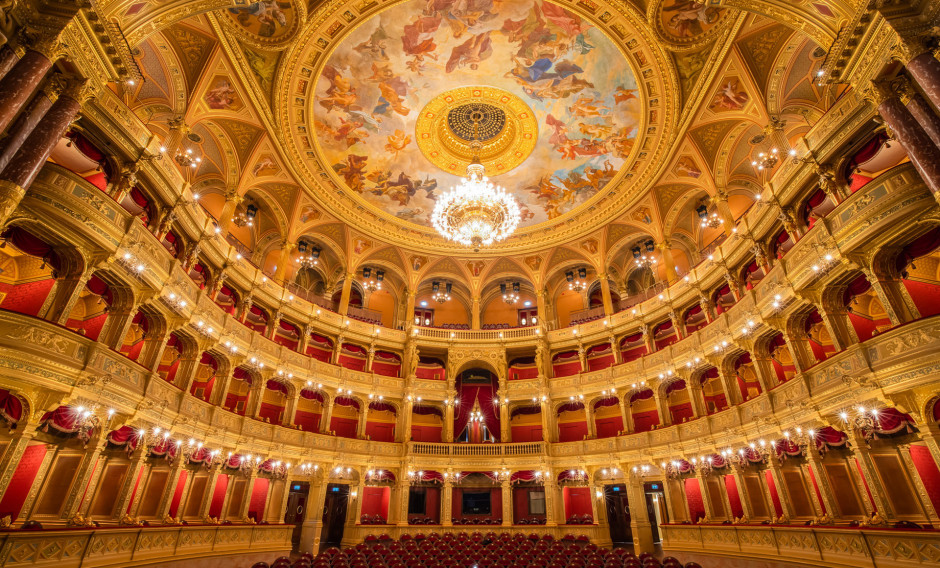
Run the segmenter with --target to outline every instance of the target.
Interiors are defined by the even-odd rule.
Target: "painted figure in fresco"
[[[355,87],[353,87],[349,79],[345,77],[338,69],[331,65],[324,66],[322,76],[331,83],[326,92],[326,97],[320,98],[320,105],[329,110],[336,108],[340,108],[348,112],[356,102],[358,98]]]
[[[676,12],[668,18],[668,27],[675,32],[675,36],[685,38],[694,36],[704,32],[704,26],[716,23],[720,14],[720,10],[692,0],[672,0],[672,4],[663,8],[663,12]]]
[[[417,18],[413,23],[404,26],[401,38],[404,55],[412,57],[416,61],[423,61],[426,56],[437,61],[438,56],[435,52],[437,46],[434,40],[434,36],[440,26],[442,19],[440,15],[428,16],[424,15]]]
[[[367,156],[361,156],[353,154],[349,154],[345,163],[334,164],[334,170],[341,176],[348,187],[356,191],[361,193],[363,189],[363,182],[364,172],[368,158]]]
[[[389,57],[386,52],[387,46],[387,40],[391,38],[386,32],[384,28],[380,24],[371,35],[368,40],[357,45],[354,49],[362,55],[375,61],[388,61]]]
[[[638,89],[628,89],[623,86],[618,86],[614,93],[614,97],[615,103],[620,104],[633,99],[638,99],[637,95]]]
[[[569,109],[569,112],[575,116],[582,117],[598,117],[608,113],[610,109],[603,105],[603,101],[593,97],[579,97]]]
[[[726,110],[737,111],[742,109],[749,99],[747,92],[739,88],[738,80],[731,80],[724,84],[715,95],[710,106],[711,110]]]
[[[211,109],[229,110],[237,103],[237,95],[235,89],[227,79],[219,79],[211,89],[206,92],[205,99]]]
[[[288,26],[287,17],[283,11],[291,7],[290,2],[280,2],[276,0],[261,1],[250,3],[247,7],[229,8],[230,12],[236,15],[238,21],[244,28],[251,28],[253,20],[258,22],[259,28],[256,34],[262,37],[273,37],[278,29]]]
[[[479,63],[491,56],[493,52],[492,45],[490,38],[490,32],[473,36],[461,45],[454,47],[451,55],[444,70],[449,74],[459,67],[469,66],[470,70],[475,70],[479,68]]]

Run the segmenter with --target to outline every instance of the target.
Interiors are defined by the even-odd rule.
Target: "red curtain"
[[[16,424],[22,416],[22,403],[19,398],[6,389],[0,389],[0,417],[12,425]]]
[[[454,433],[459,436],[467,426],[475,401],[479,399],[479,407],[483,415],[485,426],[498,441],[500,436],[500,422],[496,407],[493,403],[493,390],[491,384],[484,385],[478,384],[460,384],[460,403],[455,414],[455,420]]]
[[[91,160],[97,162],[101,162],[104,160],[105,156],[92,142],[79,132],[75,131],[72,131],[66,134],[66,137],[70,139],[74,146],[85,156]]]
[[[58,270],[60,267],[60,260],[57,254],[50,245],[26,230],[17,226],[13,226],[8,228],[2,233],[2,237],[20,251],[28,255],[44,259],[53,269]]]

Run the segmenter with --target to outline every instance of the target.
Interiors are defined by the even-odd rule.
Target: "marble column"
[[[858,430],[852,429],[849,433],[849,437],[852,447],[852,452],[857,460],[858,468],[852,468],[850,463],[850,470],[855,469],[853,475],[859,473],[864,477],[863,483],[858,483],[857,487],[865,502],[869,501],[866,494],[870,492],[870,499],[880,515],[891,524],[898,520],[893,507],[886,495],[881,479],[877,474],[870,450],[866,442]],[[864,489],[867,484],[868,490]]]
[[[14,50],[7,44],[0,48],[0,79],[2,79],[12,68],[18,62],[19,58]]]
[[[867,92],[875,104],[878,112],[893,132],[897,140],[906,151],[914,166],[933,194],[940,194],[940,152],[924,129],[907,109],[889,84],[884,81],[873,81],[872,86]]]
[[[907,109],[914,118],[923,128],[933,142],[935,146],[940,147],[940,119],[927,102],[919,93],[913,92],[906,106]]]
[[[364,439],[366,434],[366,427],[368,418],[369,404],[364,404],[359,413],[358,421],[357,426],[357,438]]]
[[[30,46],[26,52],[0,80],[0,98],[4,103],[0,108],[0,132],[6,130],[16,115],[33,94],[53,65],[53,61],[57,58],[60,45],[56,38],[47,38]]]
[[[17,118],[10,128],[6,136],[0,143],[0,172],[6,167],[12,158],[52,105],[57,93],[52,83],[35,95],[24,110]]]
[[[88,448],[82,457],[75,476],[75,487],[87,487],[91,477],[98,467],[98,463],[104,450],[107,442],[103,439],[93,447]],[[86,491],[75,491],[69,493],[62,508],[60,519],[69,519],[79,511],[86,496]]]
[[[695,477],[699,484],[700,492],[706,517],[710,521],[714,521],[719,520],[716,511],[712,496],[708,490],[707,478],[703,472],[700,470],[695,473]]]
[[[672,418],[665,395],[661,394],[658,387],[654,389],[654,401],[659,417],[659,422],[662,428],[664,427],[672,425]]]
[[[585,401],[584,408],[587,428],[588,434],[588,439],[596,439],[596,425],[594,419],[594,412],[591,402]]]
[[[81,108],[80,90],[85,81],[73,83],[70,88],[63,92],[26,139],[9,163],[0,173],[0,226],[4,225],[43,166],[57,143]],[[0,101],[5,99],[0,88]],[[8,108],[8,102],[0,108]]]
[[[906,65],[906,69],[911,76],[919,85],[936,108],[940,109],[940,63],[930,50],[924,50],[920,54],[913,57]]]
[[[913,461],[910,444],[902,444],[897,447],[896,450],[907,472],[913,483],[916,490],[914,493],[919,502],[926,516],[935,527],[940,520],[940,517],[929,496],[929,493]]]

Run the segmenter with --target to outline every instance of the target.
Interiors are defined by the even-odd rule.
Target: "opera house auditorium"
[[[49,568],[912,568],[940,566],[940,0],[1,0],[0,5],[0,567]]]

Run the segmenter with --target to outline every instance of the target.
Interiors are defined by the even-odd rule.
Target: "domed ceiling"
[[[144,79],[132,87],[117,84],[114,89],[160,141],[169,138],[173,124],[188,124],[190,146],[203,160],[182,174],[201,195],[200,204],[217,219],[233,192],[259,208],[254,228],[232,227],[229,241],[268,274],[281,262],[283,247],[305,239],[322,247],[324,289],[331,290],[348,274],[370,264],[400,276],[394,290],[412,289],[433,273],[479,288],[512,272],[540,286],[570,266],[588,265],[622,288],[634,270],[630,248],[652,239],[681,271],[698,261],[723,231],[701,225],[696,209],[722,193],[736,216],[746,211],[764,180],[750,163],[756,140],[773,116],[785,122],[785,136],[795,144],[840,93],[814,81],[823,56],[851,10],[832,0],[819,0],[782,12],[769,1],[701,3],[690,0],[336,0],[332,1],[262,0],[241,5],[159,3],[109,4],[101,16],[120,23]],[[457,121],[463,104],[485,104],[497,126],[485,132],[502,151],[500,159],[480,155],[489,175],[524,206],[525,220],[514,236],[479,252],[441,238],[427,221],[435,199],[463,175],[468,129]]]
[[[586,202],[614,178],[634,150],[643,107],[633,72],[618,48],[594,25],[559,5],[539,0],[410,0],[375,15],[350,33],[331,54],[317,83],[314,113],[317,146],[342,182],[365,202],[398,218],[426,226],[439,192],[453,186],[464,172],[421,152],[416,124],[434,98],[463,85],[494,87],[515,96],[527,106],[537,125],[536,139],[530,155],[508,171],[488,166],[490,178],[513,192],[522,210],[522,227],[556,218]]]

